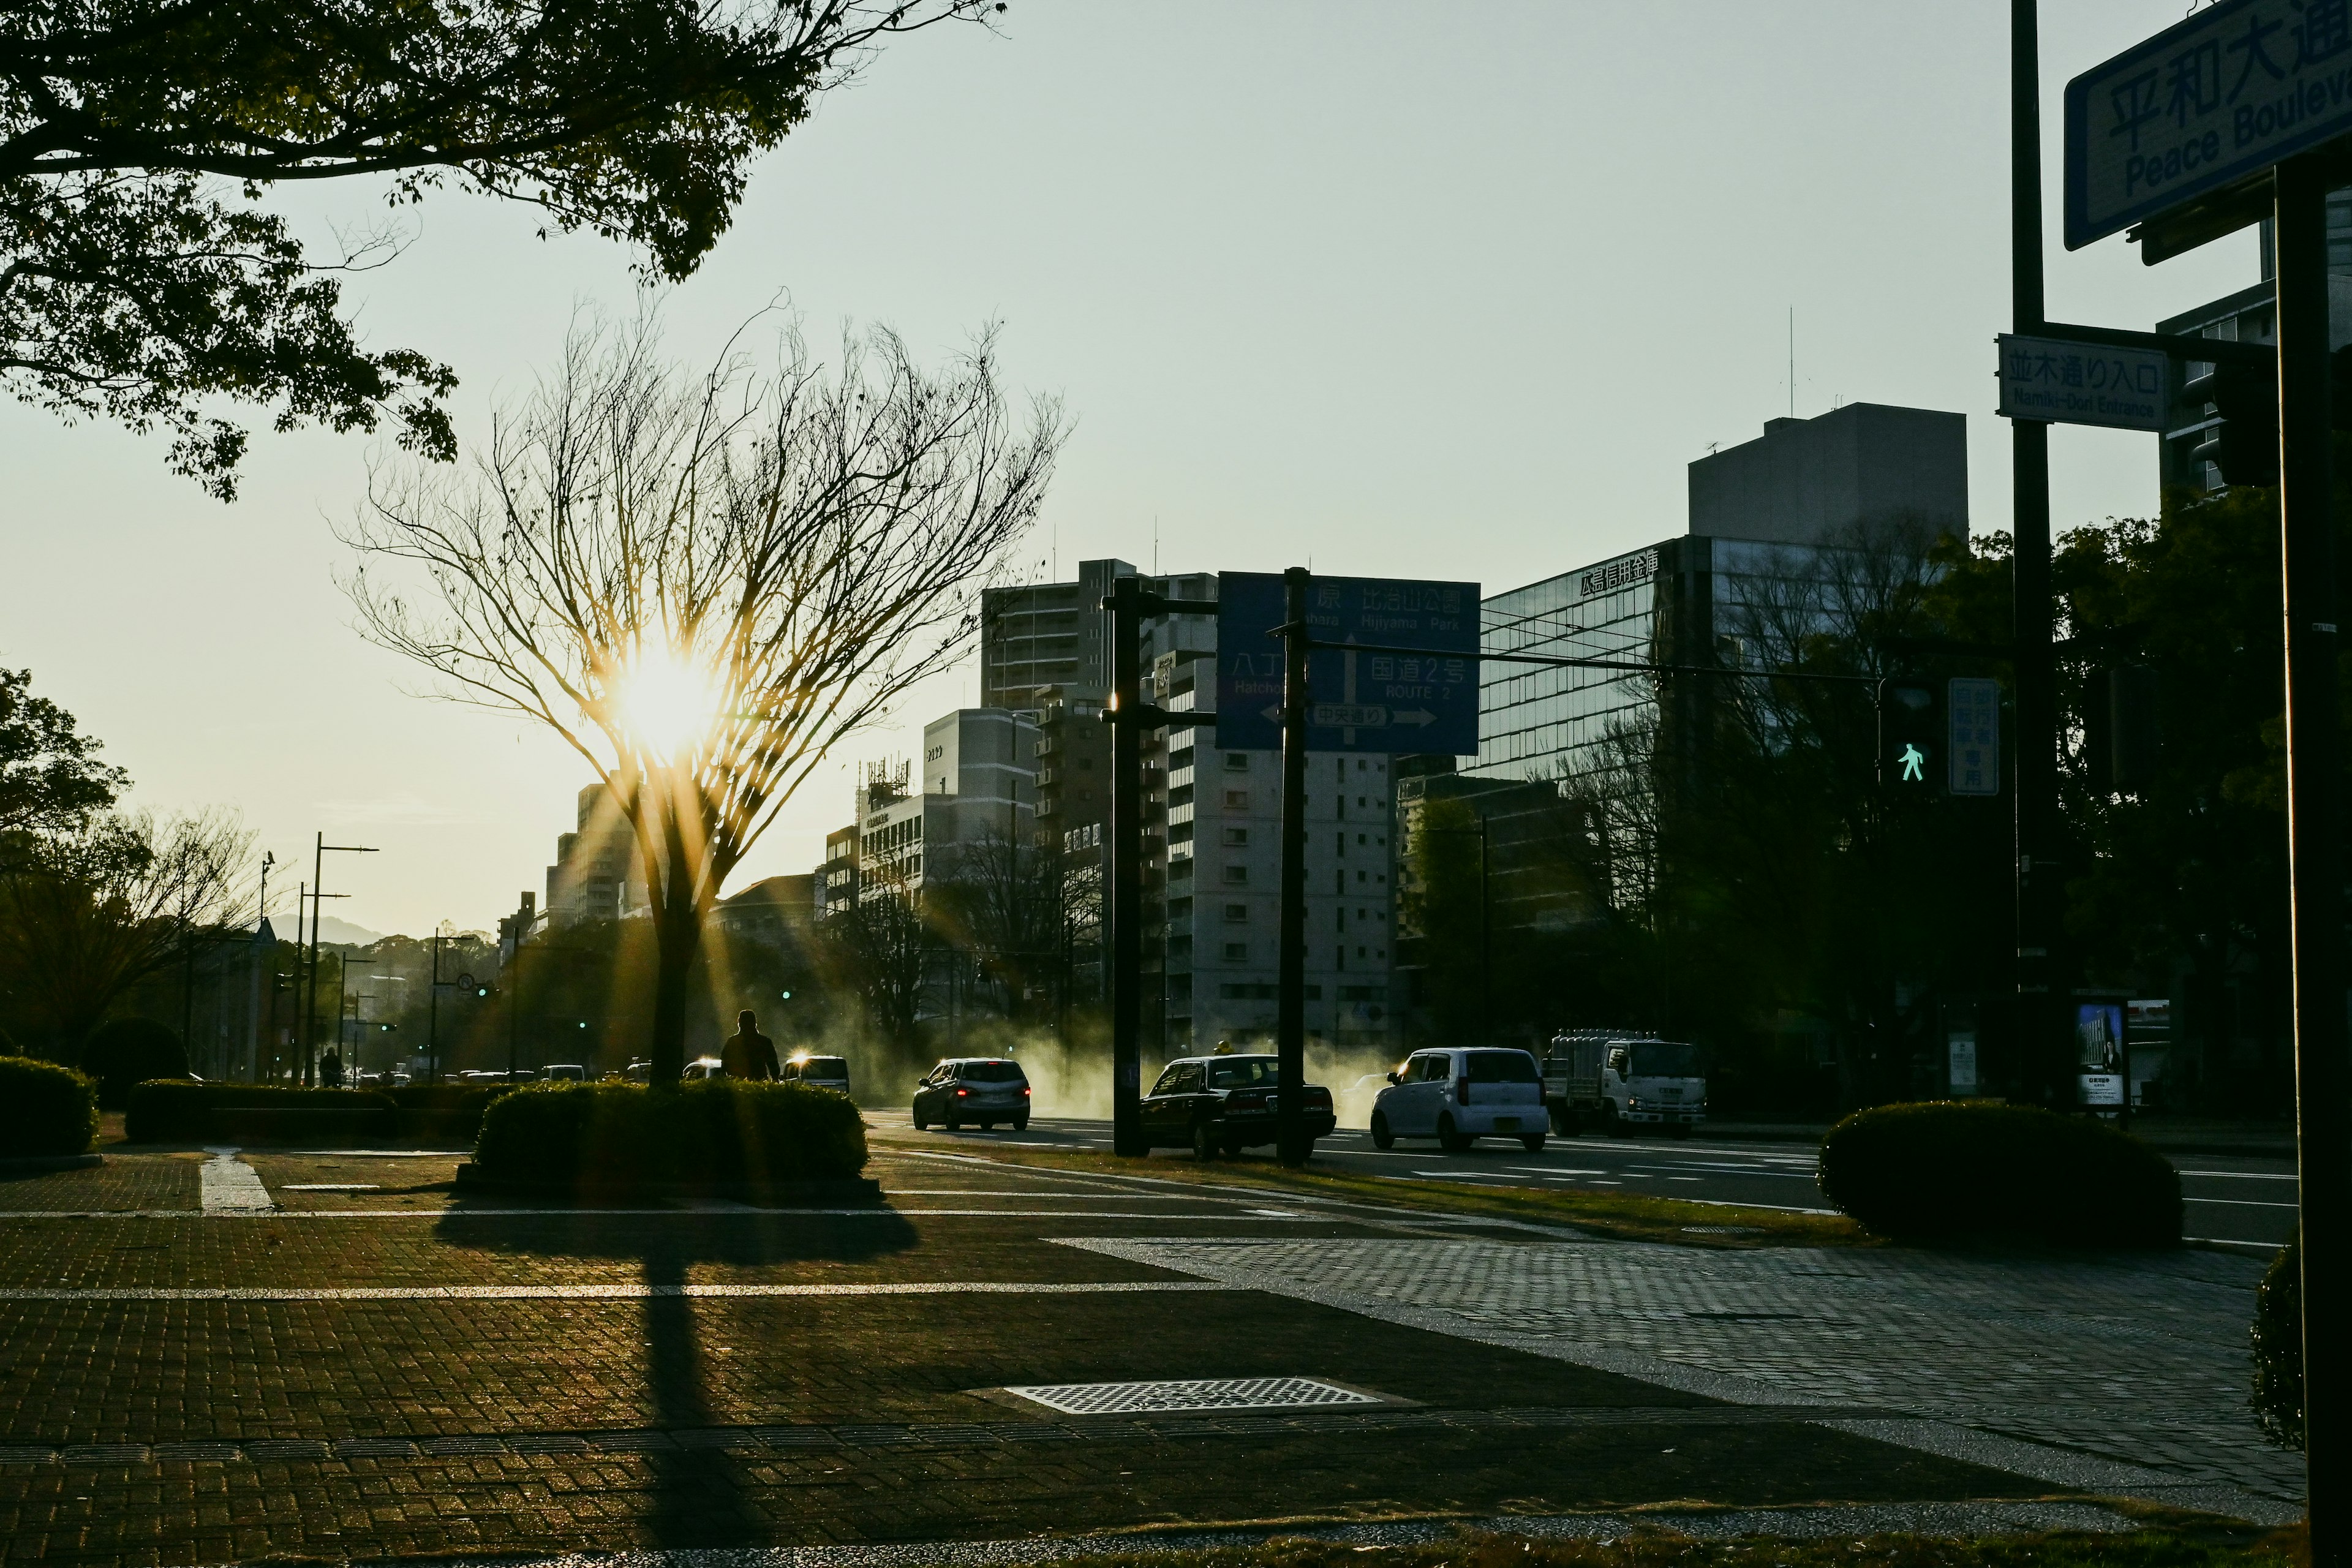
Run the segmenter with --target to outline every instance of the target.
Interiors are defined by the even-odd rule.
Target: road
[[[1376,1151],[1365,1131],[1343,1129],[1318,1144],[1318,1156],[1341,1168],[1375,1175],[1502,1186],[1523,1185],[1632,1191],[1713,1204],[1827,1212],[1815,1183],[1815,1151],[1807,1143],[1604,1137],[1597,1133],[1550,1140],[1542,1152],[1531,1155],[1511,1140],[1483,1140],[1467,1154],[1445,1154],[1433,1142],[1403,1141],[1391,1151]],[[2172,1157],[2182,1176],[2189,1237],[2202,1240],[2274,1247],[2291,1236],[2295,1219],[2295,1179],[2291,1160],[2183,1154]],[[969,1131],[950,1136],[976,1142],[1107,1148],[1111,1143],[1108,1121],[1039,1118],[1024,1132]],[[877,1127],[906,1128],[906,1114],[869,1110],[866,1117]],[[1162,1150],[1155,1158],[1190,1157]]]

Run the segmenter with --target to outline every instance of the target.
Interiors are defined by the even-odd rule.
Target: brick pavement
[[[1730,1505],[2037,1497],[2046,1483],[1602,1371],[1292,1300],[1239,1291],[1127,1294],[337,1300],[101,1299],[58,1292],[447,1285],[1182,1282],[1189,1275],[1053,1241],[1104,1234],[1197,1247],[1297,1237],[1387,1246],[1427,1226],[1265,1209],[1263,1196],[1222,1198],[930,1161],[876,1161],[901,1213],[493,1213],[451,1202],[417,1162],[403,1193],[329,1195],[338,1209],[199,1217],[193,1162],[114,1161],[115,1194],[174,1216],[0,1220],[0,1288],[48,1294],[0,1304],[0,1560],[68,1563],[175,1563],[257,1557],[995,1537],[1172,1521],[1547,1511],[1696,1499]],[[1060,1426],[982,1395],[1010,1384],[1298,1374],[1326,1376],[1426,1405],[1318,1426],[1279,1415]],[[278,1202],[287,1191],[350,1157],[255,1157]],[[86,1206],[89,1192],[52,1185],[13,1207]]]
[[[1728,1378],[1773,1399],[1883,1407],[2154,1469],[2191,1483],[2225,1485],[2289,1500],[2302,1497],[2301,1459],[2264,1443],[2244,1403],[2250,1383],[2246,1336],[2261,1261],[2211,1251],[2073,1257],[1948,1253],[1905,1249],[1702,1251],[1643,1244],[1413,1239],[1301,1243],[1273,1237],[1244,1242],[1115,1241],[1084,1244],[1111,1256],[1511,1340],[1543,1344],[1597,1364],[1699,1374],[1684,1384],[1740,1398]]]

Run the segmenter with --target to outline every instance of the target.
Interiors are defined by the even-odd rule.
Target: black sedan
[[[912,1125],[919,1131],[937,1122],[952,1132],[971,1122],[990,1131],[1002,1121],[1019,1131],[1027,1128],[1034,1092],[1019,1062],[1008,1058],[950,1058],[940,1061],[918,1085],[912,1102]]]
[[[1272,1055],[1230,1054],[1185,1058],[1169,1063],[1140,1107],[1141,1128],[1149,1146],[1189,1148],[1202,1160],[1238,1154],[1247,1147],[1272,1145],[1276,1138],[1276,1110],[1280,1086],[1278,1058]],[[1332,1097],[1327,1088],[1307,1084],[1300,1090],[1305,1130],[1310,1140],[1330,1134],[1336,1124]]]

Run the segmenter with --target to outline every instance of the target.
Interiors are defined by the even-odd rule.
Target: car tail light
[[[1032,1096],[1033,1092],[1032,1088],[1024,1083],[1022,1089],[1022,1092],[1024,1097]]]
[[[1234,1093],[1229,1096],[1226,1103],[1229,1110],[1262,1110],[1266,1102],[1264,1095]]]
[[[1470,1091],[1470,1080],[1465,1076],[1456,1080],[1456,1094],[1457,1103],[1466,1107],[1471,1103]]]
[[[967,1089],[959,1088],[956,1091],[958,1097],[967,1097],[970,1092]]]
[[[1332,1102],[1331,1096],[1328,1089],[1318,1087],[1309,1086],[1305,1092],[1304,1102],[1312,1105],[1329,1106]]]

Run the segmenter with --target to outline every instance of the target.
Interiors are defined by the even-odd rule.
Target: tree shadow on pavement
[[[911,1249],[919,1239],[909,1222],[885,1207],[854,1216],[770,1211],[650,1215],[582,1208],[512,1215],[455,1206],[438,1223],[438,1238],[457,1246],[541,1257],[636,1260],[640,1280],[652,1292],[642,1301],[645,1389],[656,1429],[667,1434],[716,1426],[707,1386],[705,1352],[697,1321],[697,1299],[683,1293],[699,1266],[718,1265],[726,1269],[822,1262],[855,1263]],[[662,1548],[755,1544],[769,1539],[774,1527],[750,1500],[740,1461],[719,1449],[660,1445],[646,1448],[647,1503],[640,1523],[650,1544]],[[510,1205],[484,1201],[479,1208],[492,1211]]]

